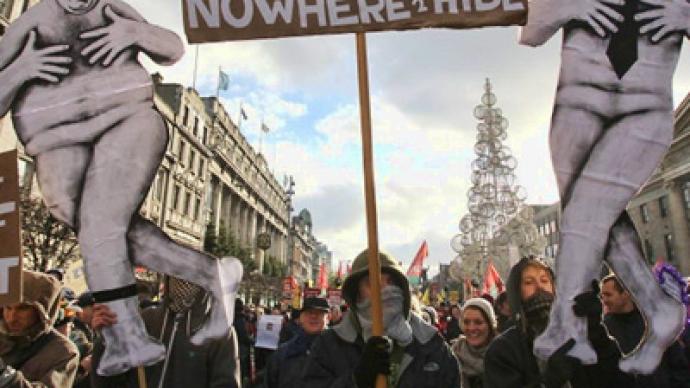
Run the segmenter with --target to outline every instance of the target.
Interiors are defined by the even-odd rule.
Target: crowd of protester
[[[467,299],[462,303],[443,302],[435,306],[422,305],[410,290],[410,285],[397,260],[381,252],[383,336],[374,336],[367,253],[357,256],[342,286],[343,304],[331,306],[325,298],[305,297],[299,310],[282,304],[271,307],[244,303],[236,299],[234,321],[226,336],[201,346],[192,345],[190,338],[205,320],[209,305],[208,295],[202,287],[167,276],[159,289],[142,282],[139,286],[142,314],[149,334],[164,343],[169,352],[164,362],[115,376],[103,377],[95,373],[105,347],[99,331],[117,322],[117,316],[104,305],[95,303],[92,293],[76,294],[62,285],[61,271],[23,272],[23,303],[3,307],[0,322],[0,388],[69,387],[167,387],[362,388],[374,387],[378,375],[385,375],[389,387],[536,388],[622,387],[629,388],[690,388],[690,329],[666,350],[657,370],[651,375],[624,374],[618,367],[619,359],[636,350],[646,331],[645,322],[630,295],[613,273],[592,282],[592,290],[575,298],[575,314],[587,319],[589,339],[597,353],[598,363],[584,366],[567,354],[574,342],[568,342],[546,361],[537,360],[532,351],[533,340],[546,328],[555,291],[554,271],[539,258],[524,258],[510,269],[505,291],[494,297],[487,295]],[[277,350],[257,345],[258,324],[263,314],[283,317]]]

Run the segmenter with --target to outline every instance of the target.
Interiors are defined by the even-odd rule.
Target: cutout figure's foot
[[[562,299],[557,297],[554,302],[550,315],[549,323],[545,331],[535,340],[534,347],[534,354],[541,359],[546,360],[567,342],[572,338],[576,342],[574,346],[568,353],[568,355],[576,358],[586,365],[597,364],[597,356],[587,337],[587,323],[586,318],[577,317],[573,312],[572,308],[573,304],[569,299]]]
[[[646,306],[640,310],[646,320],[646,335],[637,349],[620,360],[619,367],[624,373],[650,375],[657,369],[665,351],[678,337],[683,332],[686,315],[685,306],[663,292],[663,297],[653,302],[653,306]]]
[[[111,376],[123,373],[133,368],[152,365],[162,361],[165,357],[165,347],[150,337],[147,333],[143,322],[137,310],[138,297],[106,303],[117,316],[117,323],[110,327],[103,328],[101,332],[105,341],[105,350],[97,369],[98,374],[104,376]]]
[[[217,269],[217,277],[211,287],[212,302],[210,314],[207,320],[197,332],[191,337],[191,342],[196,345],[201,345],[214,339],[223,337],[227,335],[228,329],[232,326],[234,317],[234,309],[236,293],[242,278],[243,270],[241,263],[237,259],[228,257],[218,260]]]

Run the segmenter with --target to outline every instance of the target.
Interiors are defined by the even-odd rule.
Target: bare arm
[[[82,33],[79,38],[94,41],[82,50],[82,55],[89,57],[89,62],[93,64],[99,62],[108,67],[120,53],[130,47],[135,46],[144,52],[157,63],[163,65],[171,65],[177,62],[184,53],[184,47],[180,38],[173,32],[164,28],[147,23],[135,10],[125,3],[118,1],[114,1],[104,7],[104,17],[112,23],[106,26]]]
[[[613,21],[623,21],[622,15],[613,9],[611,5],[621,5],[623,0],[531,0],[529,4],[528,17],[528,23],[521,29],[520,38],[520,44],[532,46],[540,46],[550,39],[555,33],[567,23],[574,20],[586,22],[599,36],[604,37],[607,32],[616,32],[617,28]]]

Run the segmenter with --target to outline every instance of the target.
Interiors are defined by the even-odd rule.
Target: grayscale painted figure
[[[192,343],[200,344],[225,335],[233,320],[235,293],[242,275],[242,267],[236,259],[227,258],[220,260],[173,242],[153,224],[141,218],[138,212],[166,149],[168,134],[162,118],[153,106],[153,85],[150,76],[137,59],[141,52],[162,65],[174,64],[183,54],[184,48],[179,37],[171,31],[149,24],[129,5],[119,0],[44,0],[31,8],[11,25],[0,43],[0,116],[10,111],[17,134],[28,154],[34,157],[39,185],[51,214],[77,231],[89,286],[98,302],[106,303],[118,316],[117,324],[103,330],[106,350],[98,370],[101,375],[115,375],[136,366],[153,364],[165,358],[165,348],[147,335],[138,310],[133,263],[204,286],[213,296],[212,307],[205,324],[192,339]]]
[[[561,71],[552,119],[550,146],[563,209],[559,251],[556,259],[557,279],[556,301],[551,311],[549,326],[535,342],[534,353],[545,360],[572,337],[577,345],[568,353],[586,364],[596,363],[597,357],[587,338],[586,320],[575,316],[572,310],[575,296],[588,290],[593,279],[598,278],[604,258],[634,297],[647,323],[647,334],[637,349],[621,358],[620,367],[625,372],[649,374],[657,367],[666,348],[682,331],[685,313],[682,305],[661,290],[645,262],[636,230],[625,210],[628,203],[657,167],[671,143],[673,130],[672,80],[684,36],[690,32],[690,3],[684,0],[531,0],[527,25],[521,31],[520,43],[532,46],[542,45],[562,27],[563,34]]]

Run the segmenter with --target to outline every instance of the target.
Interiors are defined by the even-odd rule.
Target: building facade
[[[685,275],[690,275],[690,93],[675,110],[673,140],[670,148],[657,170],[645,185],[631,201],[627,209],[639,234],[642,248],[648,264],[652,265],[659,260],[670,263],[676,267]],[[535,221],[541,235],[547,238],[548,243],[545,253],[546,257],[555,257],[558,251],[558,234],[561,214],[560,203],[549,205],[534,205]]]
[[[675,111],[674,137],[670,148],[658,169],[630,204],[628,210],[637,228],[646,259],[651,264],[661,259],[674,265],[686,276],[690,274],[690,93]]]
[[[560,221],[561,213],[560,202],[549,205],[530,205],[534,212],[534,224],[537,226],[538,234],[544,238],[546,245],[543,253],[544,257],[551,258],[555,258],[558,252],[559,244]]]
[[[272,173],[263,155],[254,150],[216,97],[208,97],[203,99],[206,115],[209,121],[208,146],[212,153],[211,163],[209,167],[210,183],[207,187],[207,210],[211,224],[219,231],[222,225],[232,231],[241,245],[250,248],[260,272],[267,257],[271,256],[282,264],[287,264],[290,209],[290,199],[285,188],[278,181]],[[264,250],[257,246],[257,238],[261,235],[270,240],[270,247]]]

